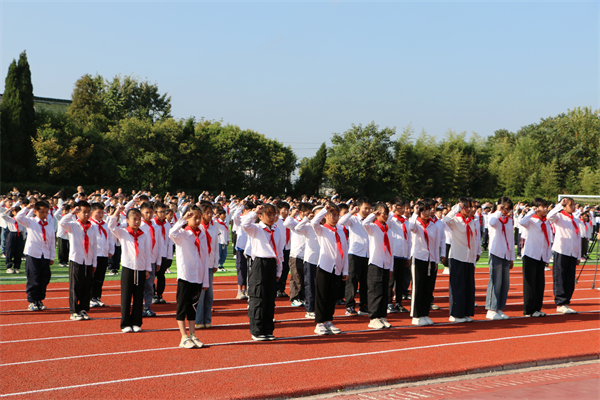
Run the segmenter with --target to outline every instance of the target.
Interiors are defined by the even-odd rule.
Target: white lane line
[[[448,343],[387,350],[331,356],[292,360],[267,363],[244,365],[189,371],[174,373],[149,376],[145,376],[107,381],[95,382],[91,382],[83,384],[19,392],[1,394],[0,397],[6,397],[48,392],[52,391],[85,388],[92,386],[110,385],[120,383],[131,382],[143,380],[163,378],[206,373],[268,367],[312,362],[348,358],[361,357],[386,354],[409,351],[448,347],[516,340],[521,339],[538,338],[544,336],[548,336],[565,335],[595,331],[599,331],[600,328],[588,329],[529,335],[513,336],[489,339]]]

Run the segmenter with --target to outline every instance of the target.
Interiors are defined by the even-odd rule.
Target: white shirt
[[[511,215],[507,215],[508,219],[504,226],[504,231],[502,227],[503,225],[499,218],[505,219],[502,216],[502,212],[499,210],[489,216],[488,220],[489,224],[488,230],[489,232],[489,253],[506,260],[513,261],[515,260],[513,225],[513,219]]]
[[[291,237],[292,237],[291,233],[291,229],[287,228],[284,224],[284,220],[280,215],[277,224],[283,232],[284,234],[285,242],[286,240],[284,250],[291,250]],[[290,255],[291,257],[291,252]]]
[[[188,282],[201,284],[209,286],[209,268],[207,264],[208,250],[204,228],[200,225],[198,234],[200,253],[196,244],[196,235],[193,231],[184,229],[187,225],[187,220],[181,219],[169,230],[169,236],[176,245],[177,278]]]
[[[160,227],[151,220],[150,224],[146,223],[142,218],[142,221],[140,227],[144,232],[150,239],[150,251],[149,256],[151,263],[160,266],[162,261],[162,252],[163,254],[162,244],[158,236]],[[154,228],[154,243],[153,243],[151,231],[151,227]]]
[[[392,252],[394,257],[409,259],[411,250],[411,222],[403,216],[397,216],[391,212],[389,219],[388,217],[389,235],[391,232]],[[402,218],[403,222],[400,222]]]
[[[97,221],[92,218],[89,220],[96,231],[97,237],[97,250],[96,257],[107,257],[111,254],[114,254],[114,250],[115,244],[116,239],[111,231],[109,230],[107,225],[104,220],[100,221]]]
[[[306,237],[303,235],[295,231],[295,228],[302,219],[289,217],[282,224],[288,229],[290,229],[291,236],[290,243],[290,256],[299,259],[303,259],[305,250],[305,243]]]
[[[227,245],[229,242],[229,232],[228,227],[225,221],[221,221],[218,217],[214,217],[214,224],[218,231],[218,244],[223,245]]]
[[[555,236],[552,251],[568,256],[577,258],[579,260],[581,257],[581,230],[578,234],[573,224],[573,220],[579,229],[579,221],[576,217],[572,220],[561,213],[564,207],[560,204],[558,204],[547,214],[547,220],[553,223],[555,227]]]
[[[339,219],[338,224],[348,227],[349,233],[349,254],[362,257],[369,257],[369,246],[368,235],[362,224],[364,219],[359,214],[353,215],[351,213],[347,213]]]
[[[17,232],[16,221],[13,217],[10,216],[8,210],[7,210],[1,214],[0,215],[0,221],[2,221],[4,225],[4,228],[9,230],[11,232]],[[19,227],[19,235],[22,235],[22,230],[27,228],[22,227],[24,228]]]
[[[552,230],[548,220],[542,221],[538,218],[533,218],[536,214],[534,210],[530,210],[521,220],[520,224],[527,232],[527,238],[521,255],[537,260],[542,260],[547,263],[550,262],[552,255]],[[546,226],[547,239],[543,232],[542,225]]]
[[[467,236],[467,223],[458,215],[462,209],[461,204],[456,204],[447,215],[443,219],[444,224],[452,231],[452,245],[451,245],[449,257],[456,260],[467,263],[475,264],[479,247],[477,237],[479,226],[479,221],[471,220],[468,223],[470,236]]]
[[[318,239],[320,248],[318,264],[318,267],[327,272],[331,273],[333,272],[337,275],[348,276],[348,256],[349,248],[345,233],[339,224],[334,227],[335,232],[322,226],[321,222],[327,213],[327,209],[321,209],[311,222],[311,225]],[[342,254],[338,251],[336,231],[340,239],[340,243],[342,250]]]
[[[277,278],[281,277],[282,274],[283,252],[285,244],[285,233],[275,224],[270,229],[262,222],[254,223],[257,216],[256,212],[252,211],[241,219],[241,228],[252,238],[251,243],[251,255],[255,258],[275,258],[277,262]],[[273,230],[273,237],[275,244],[275,249],[271,241],[271,234],[264,229]]]
[[[25,227],[27,230],[27,238],[24,249],[24,254],[28,255],[34,258],[42,258],[54,261],[56,255],[55,242],[55,232],[51,223],[46,219],[47,224],[44,228],[46,233],[46,240],[43,239],[42,227],[40,224],[41,220],[37,217],[32,217],[28,216],[29,208],[23,208],[15,217],[15,219],[19,225]]]
[[[383,230],[374,222],[376,215],[372,213],[364,219],[362,223],[368,235],[369,245],[369,263],[385,270],[393,270],[393,263],[394,265],[392,250],[392,237],[388,225],[381,225],[387,230],[387,234],[389,246],[389,252],[384,243],[385,234]]]
[[[439,237],[443,235],[443,230],[440,230],[438,226],[429,219],[426,226],[427,236],[427,240],[425,234],[425,229],[418,219],[417,214],[413,214],[410,220],[411,224],[411,239],[412,245],[411,252],[411,256],[422,261],[439,263],[438,251]]]
[[[246,246],[248,239],[247,233],[242,229],[241,225],[242,213],[245,207],[241,205],[233,211],[233,217],[232,219],[234,223],[234,229],[236,229],[237,237],[236,245],[236,249],[244,250]]]
[[[319,241],[313,228],[308,217],[304,217],[296,226],[294,230],[299,234],[304,236],[305,240],[305,243],[303,259],[304,261],[314,265],[318,265],[319,259],[320,248]]]
[[[97,263],[97,255],[98,251],[97,244],[97,235],[98,231],[94,226],[91,221],[88,221],[89,227],[87,230],[88,242],[88,252],[85,251],[85,245],[84,241],[85,237],[84,229],[79,220],[71,212],[61,218],[59,225],[69,234],[69,259],[77,264],[96,267]]]
[[[128,232],[125,225],[118,226],[118,217],[108,217],[108,227],[120,241],[122,250],[121,253],[121,264],[127,268],[138,271],[152,271],[152,263],[150,258],[151,254],[151,238],[149,233],[144,233],[137,238],[139,251],[137,255],[136,254],[134,237]]]
[[[436,251],[437,259],[439,263],[440,257],[446,257],[445,235],[444,230],[445,226],[442,220],[438,219],[434,214],[430,219],[436,226],[438,229],[438,243]]]
[[[165,218],[164,223],[162,226],[157,222],[158,218],[155,216],[153,219],[153,226],[155,226],[156,240],[161,242],[160,245],[161,254],[160,255],[161,258],[167,258],[169,243],[169,233],[172,226]],[[164,235],[163,232],[163,227],[164,229]],[[172,255],[172,249],[171,252]]]
[[[202,223],[201,226],[205,229],[206,235],[206,244],[208,250],[208,236],[210,236],[210,250],[208,255],[206,261],[207,268],[218,268],[219,252],[218,245],[218,241],[219,229],[215,225],[214,221],[210,221],[210,222],[206,228]]]

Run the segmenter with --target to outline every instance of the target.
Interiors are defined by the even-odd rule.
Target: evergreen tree
[[[301,161],[300,170],[300,177],[296,182],[294,191],[297,195],[301,195],[305,194],[309,196],[317,194],[323,181],[325,164],[327,159],[327,148],[325,143],[323,143],[313,158],[305,158]]]

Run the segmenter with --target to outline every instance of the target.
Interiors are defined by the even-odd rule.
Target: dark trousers
[[[109,258],[108,269],[112,271],[118,271],[120,267],[121,253],[121,246],[115,246],[115,248],[113,256]]]
[[[435,275],[437,271],[437,266],[435,262],[429,262],[416,259],[413,259],[411,268],[413,283],[411,306],[411,317],[416,318],[424,317],[428,316],[435,286]]]
[[[328,321],[332,321],[335,310],[335,304],[337,299],[338,287],[342,277],[337,275],[333,272],[329,272],[325,271],[320,268],[316,268],[316,282],[315,305],[315,323],[323,323]]]
[[[285,292],[286,285],[287,283],[287,279],[290,269],[289,264],[290,254],[290,250],[283,250],[284,258],[284,260],[282,264],[282,274],[280,278],[277,282],[277,291],[280,291]]]
[[[345,295],[347,308],[355,308],[356,303],[355,296],[358,288],[360,287],[360,296],[359,311],[368,312],[368,284],[367,280],[368,272],[368,258],[356,256],[350,253],[348,257],[349,263],[349,276],[345,286],[346,290]]]
[[[444,263],[442,264],[446,267],[449,267],[449,255],[451,247],[451,244],[447,243],[445,243],[446,253],[446,259]]]
[[[68,264],[69,262],[69,241],[68,239],[64,239],[59,237],[58,239],[57,237],[58,251],[58,262],[61,264]]]
[[[144,292],[146,277],[146,271],[137,271],[124,267],[121,274],[121,328],[136,326],[142,327],[142,317],[144,297]]]
[[[388,294],[388,288],[390,277],[390,271],[379,267],[373,264],[368,264],[368,275],[367,279],[368,283],[368,306],[370,319],[381,318],[385,318],[387,314]]]
[[[236,250],[236,259],[237,281],[238,286],[247,286],[248,264],[247,259],[245,255],[243,250]]]
[[[570,304],[570,301],[574,290],[577,258],[568,256],[555,252],[554,257],[553,276],[554,284],[553,286],[555,298],[555,304],[558,306]]]
[[[46,296],[46,289],[51,279],[50,260],[42,258],[35,258],[27,255],[25,264],[27,281],[26,287],[27,301],[31,303],[44,300]]]
[[[481,245],[483,249],[483,250],[487,251],[488,250],[489,240],[489,234],[488,229],[484,229],[482,234],[481,241]],[[449,254],[448,252],[447,255]]]
[[[449,294],[450,316],[457,318],[463,318],[467,316],[474,316],[475,290],[475,282],[474,278],[475,264],[463,262],[455,259],[449,259],[450,270],[449,285]]]
[[[172,259],[167,259],[166,257],[162,257],[161,266],[160,270],[156,271],[155,297],[161,297],[164,292],[166,284],[165,272],[172,264]]]
[[[407,267],[407,259],[396,257],[394,257],[393,275],[393,279],[389,279],[388,292],[388,303],[391,304],[394,297],[394,286],[396,289],[396,304],[402,305],[403,286],[405,281],[405,274]]]
[[[177,283],[176,306],[176,320],[185,322],[186,316],[188,321],[195,321],[197,312],[196,309],[202,290],[203,284],[193,283],[180,279],[178,279]]]
[[[107,269],[108,265],[109,257],[97,257],[97,266],[96,270],[93,274],[93,278],[92,289],[91,297],[95,299],[100,299],[102,295],[102,287],[104,282]]]
[[[237,239],[237,233],[236,231],[232,229],[231,232],[231,238],[233,249],[236,249]]]
[[[24,244],[23,236],[21,233],[17,234],[17,232],[9,232],[6,241],[6,247],[5,251],[6,257],[6,269],[13,268],[19,270],[20,268],[23,254]]]
[[[272,335],[274,330],[274,324],[273,320],[274,316],[275,300],[277,289],[277,263],[275,258],[262,258],[258,257],[253,260],[248,277],[248,290],[249,304],[248,313],[250,321],[250,333],[255,336],[264,335]]]
[[[85,265],[79,264],[71,260],[69,263],[69,307],[70,313],[79,313],[82,311],[89,311],[91,290],[93,278],[93,269],[92,265]]]
[[[305,308],[306,312],[315,312],[316,281],[317,267],[316,265],[305,261],[303,264],[304,270],[304,277],[305,299],[306,297]],[[339,284],[336,288],[339,294]]]
[[[302,259],[293,257],[290,257],[289,262],[289,266],[291,274],[290,281],[290,301],[293,301],[294,299],[303,300],[305,299],[304,270],[304,263]]]
[[[587,257],[588,250],[589,246],[589,239],[587,238],[581,238],[581,251],[582,257]]]
[[[536,311],[541,311],[545,286],[545,269],[546,263],[542,260],[536,260],[524,255],[522,268],[523,278],[524,312],[524,315],[530,315]]]

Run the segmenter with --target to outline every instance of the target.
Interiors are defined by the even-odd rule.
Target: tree
[[[35,180],[35,160],[32,145],[32,140],[36,135],[35,118],[35,112],[33,98],[33,87],[31,81],[31,74],[25,50],[20,56],[17,64],[15,60],[10,64],[8,74],[5,81],[5,91],[0,109],[1,117],[0,127],[2,135],[1,151],[3,179],[17,181],[24,179]]]
[[[327,148],[325,143],[323,143],[313,158],[303,158],[300,164],[299,177],[295,184],[295,188],[294,191],[296,195],[301,195],[305,194],[309,196],[317,194],[324,178],[324,170],[327,159]]]

